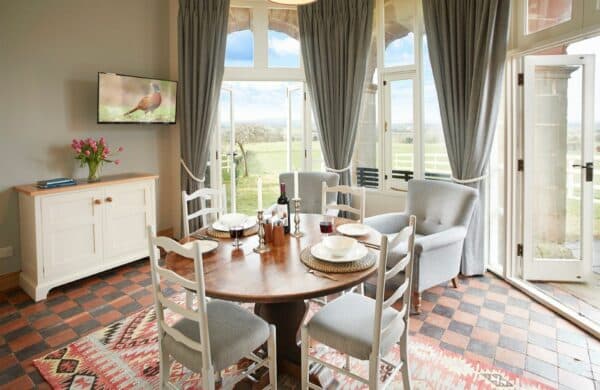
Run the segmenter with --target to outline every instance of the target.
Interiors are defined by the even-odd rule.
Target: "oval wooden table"
[[[231,245],[232,239],[220,239],[221,243],[215,251],[204,255],[203,259],[206,295],[210,297],[237,302],[255,302],[255,313],[277,327],[277,350],[279,366],[284,371],[298,375],[301,355],[298,340],[299,330],[308,308],[307,299],[338,293],[359,284],[376,272],[376,265],[364,271],[349,273],[331,273],[335,280],[308,273],[308,268],[300,261],[301,250],[319,242],[323,236],[320,232],[319,223],[323,217],[316,214],[301,214],[301,230],[305,236],[298,238],[286,234],[284,245],[275,247],[270,244],[270,251],[259,255],[252,250],[258,245],[258,235],[242,238],[243,247],[236,249]],[[168,268],[185,277],[193,279],[193,264],[190,260],[171,253],[164,259]],[[358,239],[379,245],[381,235],[373,229],[369,234]],[[335,218],[335,225],[352,222],[341,218]]]

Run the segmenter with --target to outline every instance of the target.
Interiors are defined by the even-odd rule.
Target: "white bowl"
[[[341,257],[345,256],[356,243],[355,239],[343,236],[328,236],[323,239],[323,245],[330,251],[332,255],[337,257]]]
[[[222,225],[224,225],[229,228],[236,226],[243,226],[247,220],[248,218],[245,214],[237,213],[229,213],[231,214],[226,214],[222,215],[219,221]]]

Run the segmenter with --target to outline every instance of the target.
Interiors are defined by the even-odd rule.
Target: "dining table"
[[[320,231],[320,223],[325,218],[318,214],[300,214],[300,231],[304,233],[302,237],[295,237],[287,233],[281,245],[276,246],[269,242],[269,252],[259,254],[253,250],[260,243],[257,234],[242,238],[242,246],[236,249],[232,244],[233,240],[229,238],[219,238],[219,245],[214,251],[203,254],[203,265],[206,295],[211,298],[237,302],[254,302],[254,312],[268,322],[276,326],[276,331],[278,370],[299,377],[300,373],[301,355],[299,343],[299,331],[308,311],[308,300],[342,292],[360,284],[375,273],[377,269],[376,264],[365,270],[347,273],[330,273],[312,272],[300,259],[301,251],[320,242],[324,236]],[[167,268],[188,279],[195,279],[193,261],[170,252],[165,258],[165,264]],[[366,243],[373,251],[380,242],[381,234],[370,228],[368,233],[356,239]],[[333,218],[334,232],[336,226],[354,221],[343,218]],[[188,242],[201,234],[206,234],[206,228],[191,236],[183,238],[181,242]]]

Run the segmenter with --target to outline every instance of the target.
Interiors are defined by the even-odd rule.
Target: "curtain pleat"
[[[179,114],[181,159],[197,179],[203,179],[209,158],[210,139],[217,120],[217,110],[221,84],[223,78],[229,7],[229,0],[179,0],[178,27],[179,87]],[[190,193],[200,188],[203,184],[190,176],[183,168],[181,174],[182,189]],[[200,227],[200,221],[197,219],[191,222],[190,232]],[[200,207],[198,202],[189,205],[190,214]]]
[[[308,90],[311,97],[313,111],[326,166],[331,169],[340,170],[349,166],[351,162],[356,138],[369,49],[371,43],[374,5],[374,0],[320,0],[314,3],[298,7],[298,17],[301,47]],[[340,173],[340,184],[351,185],[351,172],[347,170]],[[350,199],[339,199],[346,204]]]
[[[432,67],[439,103],[444,136],[453,176],[457,182],[480,178],[472,183],[464,183],[479,190],[479,201],[470,224],[464,247],[461,272],[466,275],[475,275],[484,273],[484,206],[486,201],[485,182],[494,135],[501,92],[507,46],[510,0],[423,0],[424,20]]]

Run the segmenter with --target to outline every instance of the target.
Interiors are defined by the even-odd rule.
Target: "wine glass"
[[[243,236],[244,227],[240,225],[234,225],[236,226],[231,226],[229,229],[230,237],[235,241],[231,244],[237,249],[242,246],[242,244],[239,239]]]
[[[326,216],[324,220],[320,221],[319,225],[321,233],[327,236],[332,233],[333,233],[333,223],[330,217]]]

